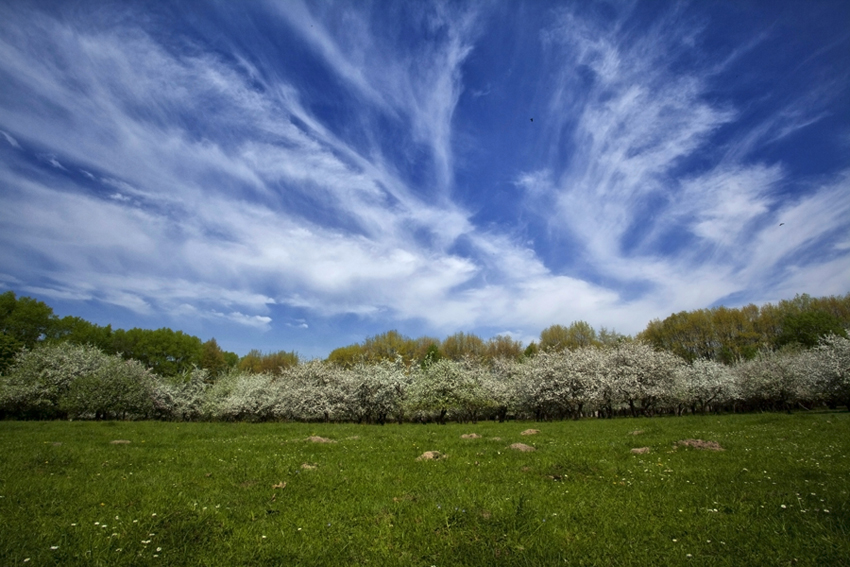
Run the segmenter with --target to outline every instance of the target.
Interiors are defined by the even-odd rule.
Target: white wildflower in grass
[[[59,546],[50,546],[51,551],[52,550],[55,550],[59,548]]]

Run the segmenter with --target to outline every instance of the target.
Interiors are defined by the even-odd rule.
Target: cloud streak
[[[715,94],[724,71],[755,49],[750,46],[703,61],[696,55],[708,24],[673,10],[640,29],[629,10],[607,19],[567,8],[547,15],[543,31],[533,33],[544,63],[533,89],[545,99],[538,120],[542,151],[531,161],[505,167],[520,194],[516,214],[504,209],[501,224],[482,223],[480,210],[469,210],[466,190],[488,198],[490,187],[468,187],[471,167],[489,167],[465,155],[471,133],[459,144],[458,119],[465,93],[480,106],[505,99],[504,81],[486,79],[487,97],[468,87],[469,75],[498,76],[497,61],[484,68],[488,33],[500,20],[481,11],[422,5],[376,13],[355,5],[290,4],[253,7],[254,32],[269,24],[286,32],[290,45],[263,50],[220,23],[227,11],[213,17],[215,34],[140,23],[122,6],[110,5],[118,25],[10,6],[0,9],[0,79],[8,79],[0,100],[0,130],[7,143],[0,156],[2,266],[6,285],[67,301],[92,301],[118,306],[148,321],[163,317],[219,329],[229,325],[259,333],[263,341],[280,340],[287,328],[309,336],[302,349],[325,354],[344,335],[320,335],[322,323],[350,317],[377,331],[408,324],[420,334],[503,330],[528,338],[552,323],[581,319],[633,333],[669,311],[702,307],[735,295],[741,301],[773,300],[799,292],[842,293],[848,279],[848,163],[811,178],[797,176],[792,163],[756,154],[767,145],[778,147],[822,122],[829,96],[783,106],[755,121],[734,97]],[[497,161],[522,154],[521,142],[474,140]],[[294,50],[306,61],[307,72],[288,54]],[[333,86],[332,96],[316,92],[318,85]],[[388,31],[397,29],[417,38],[411,41]]]

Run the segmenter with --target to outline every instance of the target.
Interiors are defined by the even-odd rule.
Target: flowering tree
[[[204,416],[214,419],[233,421],[239,420],[248,421],[260,421],[269,419],[273,417],[275,405],[274,386],[275,376],[269,373],[255,373],[240,371],[235,371],[221,377],[207,392],[206,399],[203,410]]]
[[[584,351],[589,349],[580,349],[576,351],[543,351],[523,364],[522,381],[521,387],[524,407],[538,419],[546,419],[561,418],[565,416],[579,417],[585,405],[590,399],[591,386],[590,379],[583,366],[587,363],[588,356]]]
[[[210,379],[208,371],[197,367],[174,378],[163,378],[155,381],[151,393],[151,397],[154,413],[163,418],[177,419],[182,421],[200,419],[204,414],[204,406],[206,402]]]
[[[820,345],[813,351],[816,356],[813,370],[815,374],[816,388],[821,394],[824,400],[832,408],[845,404],[850,411],[850,339],[835,335],[828,335],[821,339]]]
[[[484,404],[484,391],[476,376],[469,372],[470,362],[458,362],[448,359],[442,359],[416,371],[413,377],[409,391],[408,401],[410,409],[424,415],[430,416],[436,414],[438,422],[444,425],[447,415],[451,412],[463,419],[477,420],[477,413]]]
[[[17,355],[9,371],[0,378],[0,406],[7,415],[18,417],[48,419],[66,417],[67,411],[60,406],[60,402],[66,394],[74,381],[83,377],[94,375],[109,362],[109,357],[94,347],[76,345],[68,343],[42,344],[31,350],[24,350]]]
[[[101,365],[89,373],[81,374],[71,381],[59,401],[60,408],[73,418],[86,417],[98,419],[148,418],[153,410],[152,394],[156,376],[140,362],[135,360],[125,360],[118,356],[105,356]]]
[[[273,416],[280,418],[305,421],[336,421],[350,418],[348,411],[350,407],[343,374],[344,370],[336,365],[315,360],[285,370],[279,379],[274,384],[274,403]]]
[[[621,343],[606,351],[605,371],[608,375],[607,381],[613,383],[622,401],[627,404],[632,415],[635,416],[639,413],[650,415],[655,412],[660,404],[671,402],[675,384],[675,370],[684,363],[682,359],[665,351],[656,351],[648,344],[638,341],[629,341]]]
[[[734,376],[729,367],[711,360],[703,359],[698,359],[689,365],[680,366],[676,372],[676,396],[682,404],[691,408],[693,414],[698,410],[704,412],[710,408],[724,405],[734,400],[736,395]]]
[[[737,365],[733,370],[739,398],[745,406],[753,409],[788,410],[800,403],[816,399],[815,378],[813,374],[813,360],[811,352],[792,350],[773,352],[762,352],[755,358]]]
[[[343,373],[347,406],[346,413],[357,422],[376,422],[383,425],[391,416],[401,422],[404,415],[404,402],[409,382],[402,359],[398,356],[395,361],[383,360],[376,364],[370,365],[359,363],[350,370]]]

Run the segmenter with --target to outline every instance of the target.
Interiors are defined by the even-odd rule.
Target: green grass
[[[331,424],[253,424],[124,422],[0,422],[0,565],[71,565],[405,565],[847,565],[850,560],[850,413],[762,414],[540,423],[360,426]],[[674,446],[677,441],[690,438],[718,441],[726,450],[714,452]],[[416,461],[426,449],[449,454],[445,461]],[[522,453],[506,448],[515,441],[535,445],[537,452]],[[304,441],[310,434],[335,439],[332,445]],[[529,426],[541,430],[536,436],[519,435]],[[635,455],[629,449],[650,446],[649,454]],[[482,434],[481,439],[461,439],[461,433]]]

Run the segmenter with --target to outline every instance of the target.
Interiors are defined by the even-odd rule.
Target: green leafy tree
[[[330,363],[348,369],[359,363],[365,362],[366,356],[363,347],[359,344],[353,344],[348,346],[336,348],[331,352],[326,360]]]
[[[114,354],[112,330],[111,325],[102,327],[75,316],[66,316],[53,322],[46,338],[51,341],[65,341],[77,344],[94,346],[107,353]]]
[[[42,302],[29,297],[17,297],[11,290],[0,294],[0,352],[0,373],[7,367],[21,348],[32,348],[47,335],[55,318],[52,308]]]
[[[128,331],[118,330],[113,333],[113,350],[124,357],[138,360],[161,376],[175,376],[189,370],[194,366],[199,366],[203,348],[201,340],[197,337],[167,328],[162,328],[155,331],[135,328]]]
[[[441,346],[441,351],[446,358],[457,361],[470,357],[478,359],[482,358],[486,355],[487,349],[483,339],[472,333],[467,333],[459,332],[445,338]]]
[[[224,353],[214,337],[208,341],[203,343],[199,366],[207,370],[212,380],[214,380],[228,369],[228,365]]]
[[[783,325],[783,329],[776,342],[780,346],[796,343],[808,348],[817,346],[821,338],[832,334],[838,336],[847,337],[846,331],[842,328],[842,324],[838,317],[827,312],[818,310],[819,311],[806,311],[786,316]]]
[[[511,338],[510,336],[499,335],[489,339],[485,344],[485,355],[487,359],[492,360],[502,358],[518,360],[523,354],[522,343]]]
[[[572,323],[568,328],[561,325],[553,325],[542,331],[540,337],[540,349],[547,351],[560,351],[566,349],[573,350],[590,346],[596,346],[600,344],[595,331],[586,321],[577,321]]]
[[[267,373],[273,375],[280,375],[287,369],[298,365],[300,361],[297,353],[293,352],[282,351],[267,353],[263,353],[257,349],[253,349],[239,361],[239,369],[246,372],[255,373]]]

